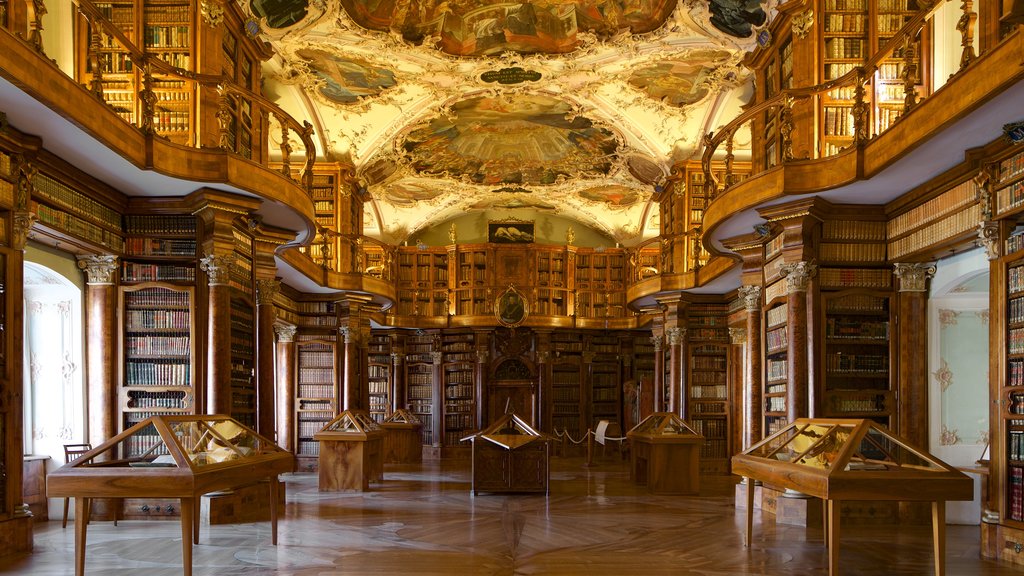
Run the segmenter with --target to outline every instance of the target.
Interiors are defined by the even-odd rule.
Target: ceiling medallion
[[[479,77],[483,82],[490,83],[496,82],[502,85],[511,85],[526,82],[537,82],[542,78],[542,73],[532,70],[527,70],[520,67],[509,67],[498,70],[493,70],[485,72]]]

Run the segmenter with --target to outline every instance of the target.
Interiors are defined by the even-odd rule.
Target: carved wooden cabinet
[[[475,495],[481,492],[530,492],[549,493],[549,469],[550,447],[553,438],[534,429],[515,413],[506,413],[485,429],[464,439],[472,443],[472,488]]]
[[[370,482],[379,482],[383,480],[383,446],[385,431],[366,412],[346,410],[330,422],[313,437],[320,443],[319,467],[319,491],[368,491]]]
[[[704,437],[698,434],[676,414],[656,411],[627,433],[631,446],[631,478],[636,484],[648,486],[649,492],[663,494],[699,494],[700,453],[705,441]]]

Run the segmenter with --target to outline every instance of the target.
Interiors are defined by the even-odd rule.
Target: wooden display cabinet
[[[549,471],[550,445],[555,439],[536,430],[514,413],[506,413],[483,430],[464,439],[472,443],[472,488],[474,495],[483,492],[549,493]]]
[[[385,431],[366,412],[347,410],[340,414],[313,436],[320,444],[319,471],[319,491],[368,491],[370,483],[383,482],[384,442]]]
[[[384,463],[411,464],[422,462],[422,423],[411,411],[404,409],[399,409],[392,413],[381,425],[385,432],[384,441]]]
[[[154,416],[136,424],[49,475],[47,482],[49,496],[59,498],[75,498],[75,571],[77,576],[85,575],[85,547],[90,504],[93,498],[151,498],[180,500],[183,566],[185,576],[192,574],[192,546],[199,541],[198,498],[204,494],[250,484],[261,480],[268,483],[271,514],[272,542],[277,543],[277,505],[280,486],[277,475],[294,470],[293,456],[237,421],[223,415],[181,416]]]
[[[658,494],[699,494],[700,454],[705,439],[676,414],[665,412],[654,412],[626,434],[631,444],[631,478],[636,484],[647,486],[650,492]]]
[[[931,502],[934,542],[935,574],[940,576],[944,573],[945,502],[951,500],[970,500],[973,496],[973,482],[968,476],[894,435],[886,428],[871,420],[861,419],[798,419],[781,430],[732,458],[732,472],[746,478],[747,507],[746,542],[750,545],[753,525],[754,481],[758,480],[767,485],[793,490],[825,500],[828,518],[826,533],[829,556],[829,575],[837,576],[839,571],[840,503],[852,500],[886,500]]]

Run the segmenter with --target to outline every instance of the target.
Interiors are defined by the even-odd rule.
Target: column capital
[[[32,227],[38,219],[36,214],[28,210],[17,210],[12,213],[12,246],[15,250],[24,251],[31,232]]]
[[[297,327],[288,325],[278,324],[274,324],[274,330],[280,343],[290,343],[294,342],[297,331]]]
[[[785,277],[787,289],[787,294],[807,291],[810,278],[813,277],[817,270],[817,265],[811,262],[805,261],[796,262],[783,264],[780,269],[781,276]]]
[[[256,282],[256,302],[257,306],[268,305],[273,305],[274,297],[280,292],[281,282],[273,279],[258,279]]]
[[[760,312],[762,306],[761,299],[763,288],[759,285],[743,285],[738,288],[738,293],[744,302],[744,307],[747,312]]]
[[[537,364],[546,364],[550,360],[551,352],[547,350],[541,350],[537,352]]]
[[[229,285],[231,268],[235,263],[235,255],[233,254],[210,254],[201,258],[199,262],[199,268],[208,275],[209,286]]]
[[[686,336],[687,329],[682,327],[671,327],[666,329],[666,333],[668,338],[668,342],[670,346],[676,346],[682,344]]]
[[[735,345],[739,345],[747,343],[747,330],[744,328],[728,328],[729,334],[730,342]]]
[[[442,364],[443,354],[441,351],[433,351],[429,354],[431,354],[432,362],[434,365],[438,365]]]
[[[396,352],[392,352],[390,355],[392,363],[395,367],[401,366],[404,360],[404,355],[400,354]]]
[[[935,275],[936,267],[934,263],[894,263],[894,271],[900,282],[899,292],[923,292],[927,291],[927,280]]]
[[[651,341],[655,352],[661,352],[663,347],[663,340],[662,336],[658,335],[651,336]]]
[[[87,277],[87,285],[112,285],[116,283],[116,274],[118,266],[118,260],[117,256],[111,255],[91,255],[87,256],[78,256],[77,263],[78,268],[84,271]]]
[[[342,326],[338,328],[338,332],[342,339],[344,344],[352,344],[354,337],[353,330],[348,326]]]

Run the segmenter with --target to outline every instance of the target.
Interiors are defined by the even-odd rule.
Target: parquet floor
[[[295,475],[287,478],[287,512],[280,525],[279,546],[271,546],[269,523],[202,527],[200,544],[193,549],[195,576],[289,575],[302,576],[349,575],[586,575],[590,576],[659,575],[729,576],[734,575],[825,575],[826,553],[819,530],[777,525],[755,515],[755,543],[749,550],[742,545],[743,513],[733,509],[733,487],[727,479],[704,480],[700,497],[652,496],[629,482],[627,465],[608,459],[588,468],[580,458],[553,458],[550,496],[470,494],[469,461],[428,462],[421,466],[387,466],[384,483],[365,493],[318,493],[316,475]],[[89,528],[87,573],[108,576],[168,576],[181,574],[180,530],[177,521],[123,522],[116,525],[95,521]],[[859,527],[848,524],[843,526],[842,561],[843,575],[932,575],[930,527]],[[0,562],[1,573],[60,576],[73,574],[73,529],[61,530],[59,519],[37,526],[34,555]],[[1024,568],[979,559],[979,527],[949,526],[947,572],[950,576],[1024,574]]]

